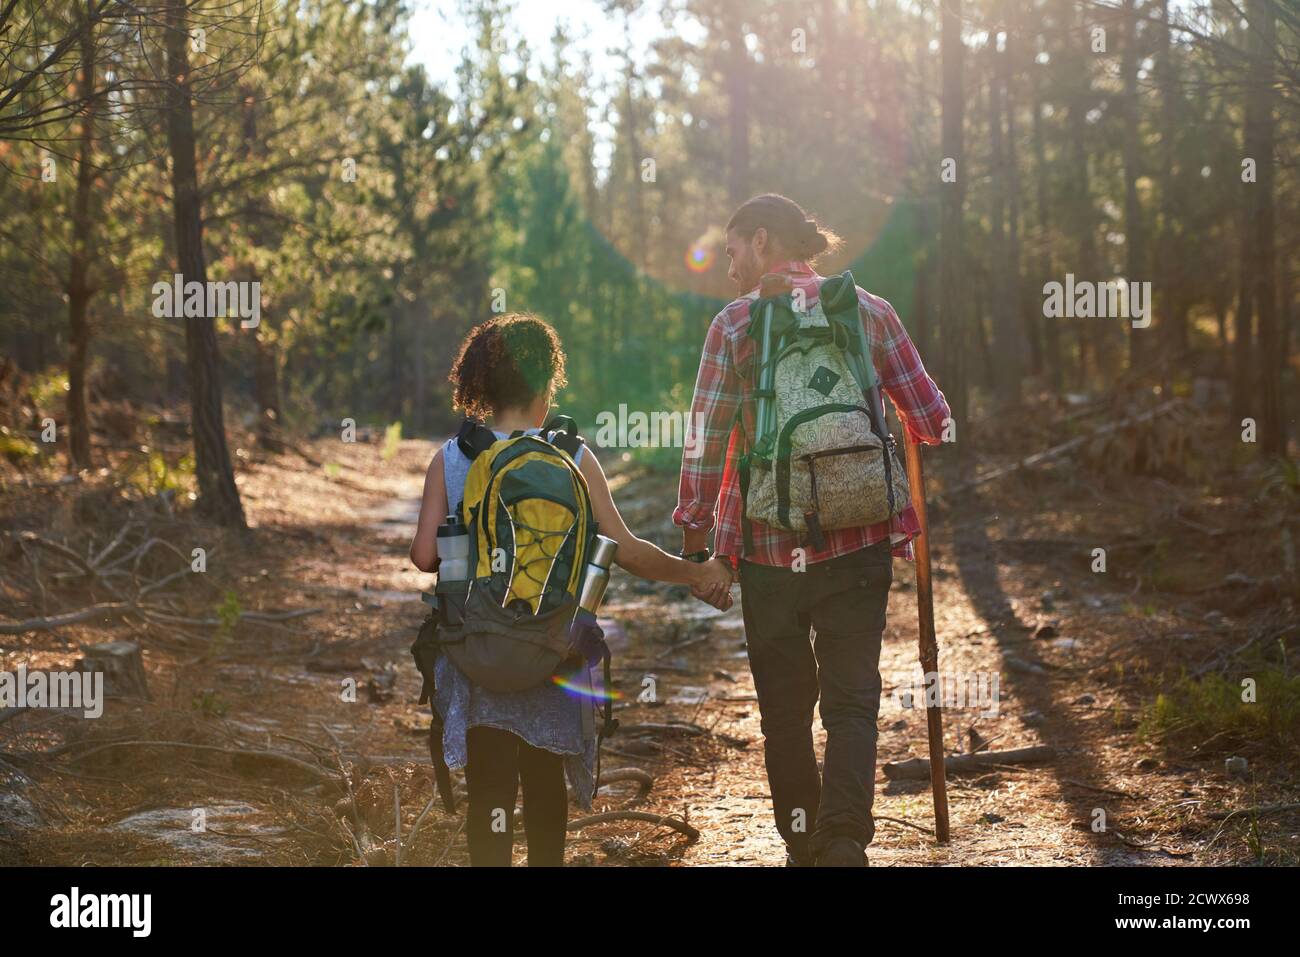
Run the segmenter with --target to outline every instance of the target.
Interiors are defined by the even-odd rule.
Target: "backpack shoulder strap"
[[[458,448],[471,462],[496,442],[496,435],[483,424],[466,416],[459,429],[456,438]]]
[[[881,383],[875,369],[866,328],[870,315],[859,299],[855,282],[851,272],[847,270],[838,276],[826,279],[819,289],[819,297],[829,322],[843,324],[849,327],[845,332],[847,362],[869,408],[872,429],[881,441],[889,512],[892,517],[894,510],[892,467],[893,440],[889,433],[883,403]]]
[[[832,340],[846,352],[846,361],[860,389],[866,394],[879,384],[874,367],[865,325],[870,317],[858,298],[857,288],[851,272],[847,270],[837,276],[825,278],[819,288],[819,302],[831,328]]]
[[[570,457],[576,459],[579,450],[585,442],[585,438],[578,434],[575,421],[572,417],[565,415],[556,415],[542,427],[541,434],[552,444],[566,452]]]

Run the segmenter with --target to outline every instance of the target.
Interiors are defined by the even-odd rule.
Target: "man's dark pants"
[[[874,837],[872,809],[877,745],[877,719],[882,684],[878,669],[892,570],[890,546],[887,541],[829,560],[808,565],[801,571],[743,561],[739,570],[749,659],[755,683],[765,743],[765,759],[778,829],[796,859],[811,859],[834,837],[847,836],[865,845]],[[819,777],[813,741],[812,716],[820,694],[820,717],[827,734],[823,768]]]

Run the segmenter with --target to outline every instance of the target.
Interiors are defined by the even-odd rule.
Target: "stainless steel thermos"
[[[470,579],[469,558],[469,533],[467,527],[456,514],[451,514],[437,530],[437,543],[439,560],[437,581],[435,589],[444,622],[449,625],[459,625],[463,619],[463,607]]]
[[[445,523],[437,528],[437,548],[439,560],[438,572],[439,580],[461,580],[469,577],[468,561],[469,551],[469,539],[467,527],[456,514],[449,514]]]
[[[611,568],[617,548],[617,542],[598,533],[592,546],[579,595],[578,603],[580,607],[594,615],[599,607],[609,581]]]

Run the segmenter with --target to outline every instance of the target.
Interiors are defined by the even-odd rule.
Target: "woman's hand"
[[[698,565],[691,587],[694,596],[721,610],[729,609],[732,604],[730,589],[733,582],[732,568],[728,560],[715,557],[709,561]]]

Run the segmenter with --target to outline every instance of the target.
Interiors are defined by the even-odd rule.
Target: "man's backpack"
[[[886,426],[879,384],[872,362],[853,278],[849,271],[823,281],[815,304],[804,312],[789,292],[755,299],[750,305],[749,335],[755,339],[756,432],[738,465],[744,506],[745,553],[753,551],[751,520],[803,535],[817,549],[825,548],[824,531],[879,523],[903,511],[910,502],[907,481]]]

